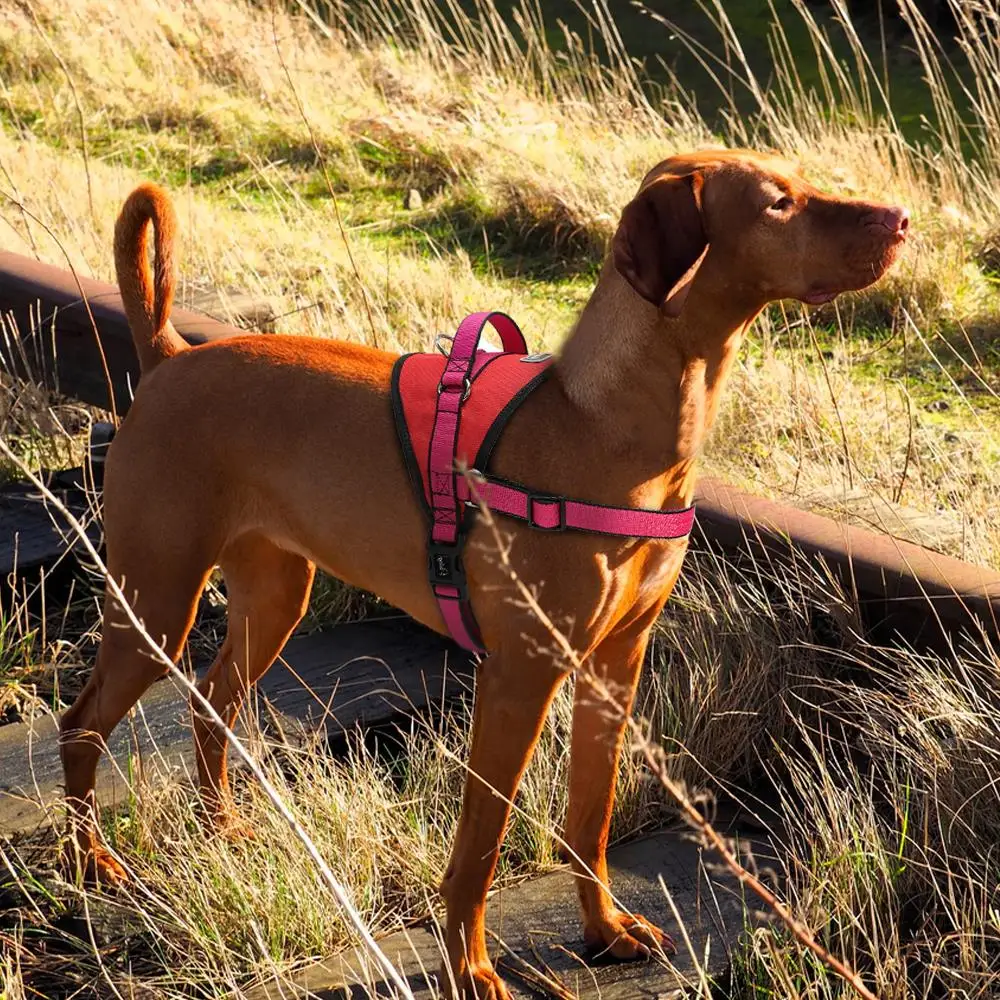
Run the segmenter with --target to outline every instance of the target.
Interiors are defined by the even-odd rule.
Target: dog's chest
[[[680,539],[656,540],[645,543],[641,557],[642,561],[636,597],[638,604],[647,605],[668,597],[680,569],[687,547],[687,538]]]

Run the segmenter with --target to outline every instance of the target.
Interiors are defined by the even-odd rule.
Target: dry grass
[[[0,20],[2,246],[63,264],[62,250],[18,206],[23,203],[59,237],[76,267],[110,278],[110,229],[123,196],[141,176],[169,183],[182,211],[184,287],[238,287],[273,299],[281,327],[402,347],[425,346],[460,315],[487,302],[517,315],[534,345],[556,345],[584,298],[619,211],[647,167],[672,151],[710,143],[770,145],[794,154],[810,177],[834,191],[904,202],[913,208],[916,239],[893,277],[876,289],[814,315],[814,337],[804,309],[774,309],[761,325],[706,454],[709,467],[770,494],[804,496],[861,490],[955,522],[938,540],[941,548],[995,566],[1000,560],[1000,531],[990,509],[998,484],[995,323],[998,301],[988,250],[995,232],[998,184],[990,145],[976,163],[959,155],[964,136],[941,81],[947,71],[930,45],[923,55],[937,112],[937,147],[915,147],[880,110],[881,76],[869,68],[860,80],[824,56],[829,93],[802,93],[786,57],[768,90],[735,60],[733,86],[755,94],[758,113],[730,116],[715,135],[674,91],[662,101],[648,97],[606,27],[602,32],[614,69],[602,69],[581,43],[566,58],[549,51],[530,5],[521,37],[504,27],[491,5],[448,37],[432,3],[395,6],[330,4],[327,29],[298,13],[218,0],[141,0],[124,6],[89,0],[60,5],[34,0],[30,7],[8,7]],[[965,25],[961,37],[983,92],[972,108],[983,137],[995,136],[998,100],[986,76],[996,46],[996,19]],[[358,269],[351,267],[329,190],[336,193]],[[409,189],[421,191],[423,208],[403,208]],[[882,528],[907,533],[890,512]],[[367,24],[347,30],[346,11]],[[712,7],[722,35],[729,23]]]
[[[932,996],[945,987],[984,998],[1000,985],[1000,934],[995,907],[1000,803],[992,776],[1000,763],[999,678],[996,657],[979,654],[944,662],[898,650],[874,649],[852,634],[853,608],[811,564],[746,574],[696,551],[660,629],[638,703],[653,737],[666,748],[671,775],[698,796],[738,799],[764,819],[784,848],[784,894],[794,913],[836,954],[860,970],[880,998]],[[259,835],[254,843],[234,844],[201,836],[192,782],[182,775],[163,782],[148,761],[123,809],[105,820],[106,835],[138,877],[133,895],[115,900],[84,894],[53,876],[54,848],[47,843],[2,849],[4,913],[0,933],[23,941],[27,981],[56,997],[87,976],[159,998],[185,991],[210,997],[350,941],[338,913],[321,894],[294,838],[254,782],[236,780],[241,809]],[[432,721],[418,719],[378,753],[358,739],[341,759],[324,754],[321,734],[296,743],[250,734],[258,759],[349,890],[370,927],[386,931],[438,908],[436,892],[455,827],[470,727],[469,708],[459,704]],[[563,813],[572,690],[562,691],[517,801],[520,808],[504,847],[501,882],[553,867]],[[840,987],[776,925],[748,938],[736,966],[743,996],[761,988],[791,997],[835,997]],[[624,760],[612,836],[618,839],[670,819],[674,809],[635,755]],[[79,922],[89,910],[96,924],[97,949],[89,944]],[[56,936],[74,957],[71,965],[43,943]],[[768,787],[767,804],[754,797]]]

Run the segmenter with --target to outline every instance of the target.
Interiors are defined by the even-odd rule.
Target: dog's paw
[[[463,974],[457,978],[457,990],[449,992],[446,988],[446,994],[453,1000],[511,1000],[511,995],[490,963],[475,967],[468,967]],[[450,982],[447,971],[441,973],[443,982]]]
[[[609,956],[621,961],[629,961],[659,954],[676,954],[676,946],[672,939],[660,929],[640,915],[631,915],[618,910],[613,910],[608,914],[589,922],[585,928],[584,937],[587,947],[595,953],[595,957]]]
[[[252,824],[233,811],[228,810],[212,817],[210,826],[214,834],[233,844],[257,840],[257,834]]]
[[[62,859],[62,867],[64,875],[69,881],[75,881],[82,875],[83,884],[89,887],[115,889],[125,886],[130,880],[130,875],[121,863],[105,848],[97,844],[82,848],[71,840],[64,848]]]

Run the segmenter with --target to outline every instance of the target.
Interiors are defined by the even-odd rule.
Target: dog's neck
[[[648,502],[662,504],[675,499],[689,504],[694,489],[695,457],[715,419],[723,389],[744,333],[763,306],[752,295],[733,288],[719,296],[717,282],[696,280],[678,320],[666,320],[655,306],[640,298],[608,261],[597,286],[555,363],[555,373],[572,405],[613,455],[625,458],[632,489],[642,487]]]

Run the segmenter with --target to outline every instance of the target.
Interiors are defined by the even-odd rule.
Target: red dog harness
[[[670,539],[688,536],[694,521],[694,507],[670,511],[606,506],[533,491],[525,486],[485,475],[492,451],[504,427],[522,402],[550,375],[550,355],[528,355],[523,335],[512,319],[496,311],[470,314],[459,326],[447,358],[440,354],[411,354],[400,357],[392,370],[391,393],[396,426],[409,475],[431,520],[428,554],[429,581],[450,634],[462,647],[475,652],[485,652],[471,607],[461,555],[468,529],[466,511],[483,503],[491,512],[513,517],[540,531],[577,530],[625,537]],[[500,334],[503,353],[479,350],[480,339],[487,322]],[[476,477],[475,498],[466,477],[456,471],[465,467]]]

